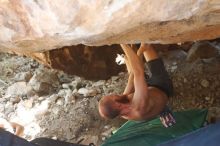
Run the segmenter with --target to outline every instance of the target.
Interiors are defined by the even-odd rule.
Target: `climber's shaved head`
[[[116,97],[116,95],[107,95],[109,96],[104,96],[99,102],[99,112],[102,117],[108,119],[112,119],[116,117],[120,114],[120,110],[118,109],[115,101],[114,100]]]

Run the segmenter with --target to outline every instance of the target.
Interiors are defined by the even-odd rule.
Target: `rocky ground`
[[[108,80],[90,81],[76,76],[68,75],[60,71],[47,68],[33,60],[22,56],[0,53],[0,118],[2,118],[19,123],[25,127],[24,138],[30,140],[39,137],[47,137],[77,143],[87,144],[92,142],[99,146],[114,130],[126,121],[120,119],[116,119],[111,121],[106,121],[99,116],[97,107],[99,99],[105,94],[114,93],[121,93],[126,85],[127,73],[119,73],[118,76],[113,76]],[[210,117],[220,118],[220,61],[219,52],[204,59],[189,59],[190,54],[180,50],[174,50],[160,53],[164,60],[169,73],[173,81],[175,92],[169,103],[174,110],[179,110],[195,108],[208,108],[210,111]],[[215,43],[217,50],[219,45]]]

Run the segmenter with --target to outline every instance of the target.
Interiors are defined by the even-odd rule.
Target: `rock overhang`
[[[189,0],[181,1],[157,0],[130,0],[118,1],[108,0],[104,1],[96,0],[91,1],[83,0],[68,0],[64,1],[56,0],[43,0],[45,1],[23,0],[16,1],[10,0],[2,0],[0,3],[0,28],[1,32],[0,39],[0,50],[12,50],[18,52],[40,52],[73,45],[82,44],[93,46],[97,46],[124,43],[137,43],[141,42],[167,44],[201,40],[214,39],[220,37],[220,1],[216,0],[197,0],[193,1]]]

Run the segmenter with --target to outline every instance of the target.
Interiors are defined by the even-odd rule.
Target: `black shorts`
[[[169,77],[168,73],[165,68],[164,64],[161,58],[159,58],[147,62],[147,63],[148,68],[150,72],[149,78],[148,76],[146,76],[146,80],[148,84],[148,86],[152,86],[158,88],[164,92],[165,92],[168,97],[172,96],[173,94],[173,85],[171,79]]]

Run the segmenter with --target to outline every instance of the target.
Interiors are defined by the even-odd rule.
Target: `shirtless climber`
[[[165,69],[162,59],[159,58],[156,52],[152,46],[146,44],[142,44],[138,50],[137,55],[130,45],[121,45],[122,48],[126,56],[126,65],[129,73],[129,77],[127,85],[122,95],[111,95],[105,96],[100,100],[99,105],[99,111],[101,116],[108,119],[112,119],[119,116],[125,119],[139,121],[152,119],[158,115],[160,115],[160,119],[163,125],[166,127],[172,126],[175,122],[175,120],[170,110],[166,106],[169,96],[171,96],[173,91],[171,79],[170,81],[168,74]],[[144,68],[144,64],[142,61],[142,56],[144,56],[151,74],[150,78],[148,79],[145,78]]]

